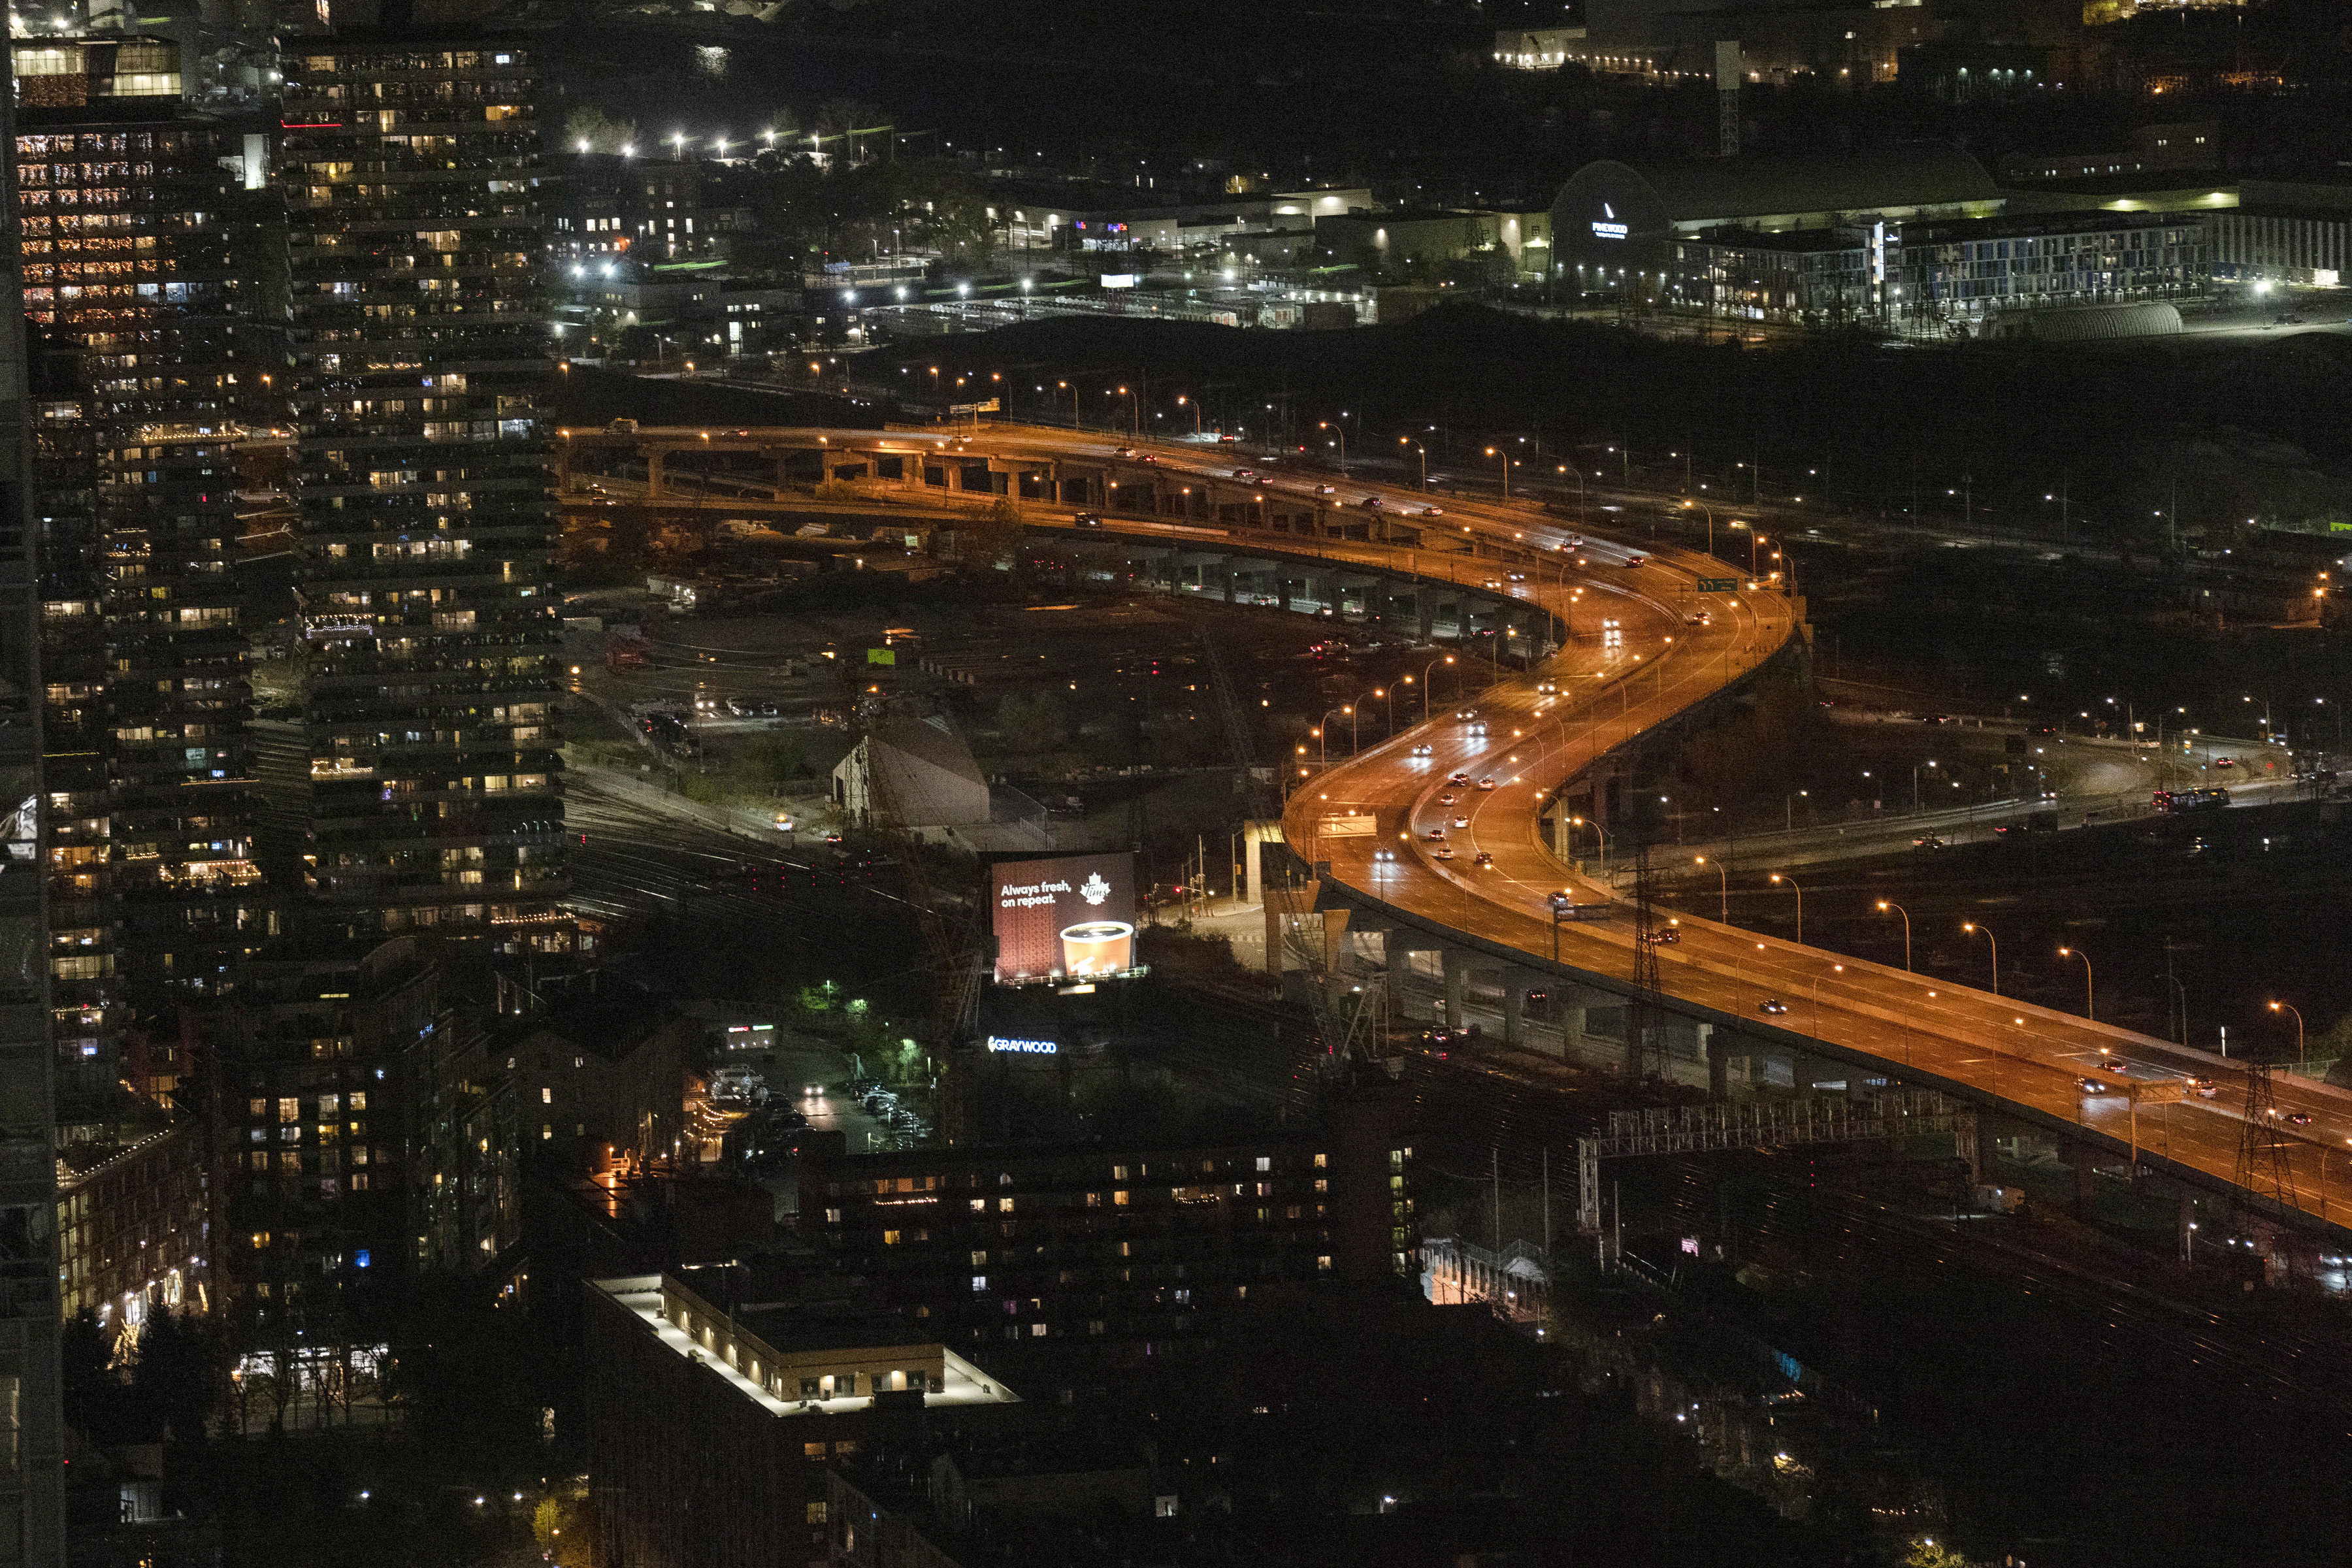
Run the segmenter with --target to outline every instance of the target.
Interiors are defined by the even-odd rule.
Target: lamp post
[[[1332,431],[1337,438],[1339,451],[1339,472],[1342,478],[1346,477],[1346,446],[1344,426],[1328,421],[1318,421],[1318,428]]]
[[[1497,448],[1490,447],[1486,448],[1485,455],[1497,457],[1501,470],[1501,491],[1502,499],[1507,501],[1509,498],[1508,486],[1508,471],[1510,460],[1507,455]]]
[[[1131,437],[1139,439],[1140,435],[1139,419],[1139,401],[1130,388],[1121,385],[1113,393],[1106,395],[1126,395],[1130,401],[1132,418]]]
[[[1715,866],[1718,872],[1719,883],[1720,918],[1723,923],[1728,925],[1727,895],[1727,868],[1718,861]],[[1695,857],[1695,863],[1703,867],[1709,863],[1706,856]]]
[[[1802,927],[1802,897],[1801,889],[1793,879],[1780,873],[1772,873],[1769,879],[1775,884],[1786,883],[1796,895],[1796,941],[1799,945],[1803,944]]]
[[[1057,381],[1057,389],[1068,391],[1072,399],[1074,431],[1082,429],[1078,390],[1067,381]]]
[[[1431,674],[1439,664],[1450,666],[1455,662],[1454,656],[1447,655],[1431,662],[1425,668],[1422,679],[1424,700],[1424,722],[1430,718],[1430,704],[1433,689]]]
[[[1809,791],[1801,789],[1784,797],[1784,830],[1793,831],[1793,799],[1800,797],[1809,797]]]
[[[1176,400],[1180,407],[1189,405],[1195,417],[1195,429],[1196,438],[1202,437],[1202,418],[1200,405],[1196,400],[1192,400],[1181,394]]]
[[[2094,980],[2093,966],[2087,955],[2080,951],[2062,946],[2057,951],[2060,956],[2075,958],[2084,963],[2085,970],[2085,1018],[2095,1022]]]
[[[1715,554],[1714,526],[1711,507],[1705,503],[1686,499],[1682,504],[1685,510],[1696,505],[1706,514],[1707,529],[1707,552],[1712,559]]]
[[[1999,995],[1998,946],[1997,940],[1990,931],[1974,922],[1963,922],[1962,928],[1965,932],[1984,935],[1989,942],[1991,956],[1992,994]]]
[[[1572,826],[1590,826],[1595,833],[1600,841],[1601,852],[1601,877],[1605,879],[1608,874],[1608,843],[1605,832],[1598,823],[1580,816],[1572,816],[1570,820]]]
[[[2294,1016],[2296,1026],[2298,1062],[2305,1060],[2304,1021],[2298,1009],[2291,1005],[2273,1000],[2268,1005],[2273,1012],[2283,1011]]]
[[[1584,479],[1580,468],[1569,464],[1558,465],[1558,472],[1572,475],[1576,479],[1579,489],[1579,518],[1580,526],[1589,526],[1589,507],[1587,502]]]
[[[1418,455],[1420,468],[1420,489],[1426,493],[1428,487],[1428,480],[1426,461],[1427,456],[1425,447],[1421,443],[1403,437],[1399,437],[1400,445],[1412,447]]]
[[[1877,901],[1876,907],[1881,912],[1891,911],[1895,912],[1901,917],[1903,923],[1906,960],[1905,966],[1906,972],[1912,972],[1913,963],[1910,922],[1906,910],[1893,901],[1882,900]]]
[[[1376,687],[1371,694],[1386,700],[1387,733],[1394,734],[1393,688],[1380,688]]]
[[[1914,791],[1914,815],[1919,814],[1923,810],[1920,793],[1919,773],[1923,768],[1933,769],[1938,765],[1934,759],[1928,759],[1923,763],[1916,764],[1913,771]]]

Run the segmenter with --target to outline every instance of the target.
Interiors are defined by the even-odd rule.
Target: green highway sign
[[[1704,593],[1726,593],[1738,591],[1738,579],[1703,578],[1696,581],[1697,591]]]

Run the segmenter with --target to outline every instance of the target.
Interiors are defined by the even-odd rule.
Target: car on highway
[[[1444,509],[1434,506],[1424,506],[1420,510],[1420,515],[1425,517],[1436,517],[1444,515]]]
[[[1489,589],[1499,589],[1503,586],[1501,579],[1490,578],[1484,579],[1483,587]]]
[[[1441,826],[1427,830],[1423,836],[1425,841],[1434,843],[1441,843],[1445,841],[1447,837],[1446,830]]]
[[[1939,836],[1931,834],[1914,838],[1914,848],[1931,850],[1939,849],[1948,847],[1947,841]]]
[[[1454,716],[1459,720],[1465,721],[1474,719],[1478,715],[1475,708],[1465,707],[1457,710]]]
[[[1458,796],[1451,792],[1440,794],[1435,802],[1442,806],[1451,806],[1456,803]]]
[[[1335,495],[1338,493],[1336,485],[1325,484],[1318,484],[1315,489],[1315,493],[1320,496]]]
[[[1555,910],[1564,910],[1574,907],[1574,895],[1572,890],[1565,889],[1549,894],[1549,900],[1550,908]]]
[[[1456,816],[1451,821],[1450,826],[1458,829],[1466,829],[1471,826],[1469,818],[1465,816]]]
[[[1465,732],[1474,735],[1485,735],[1487,731],[1487,724],[1484,719],[1471,721],[1465,727]]]
[[[2127,1066],[2119,1060],[2110,1058],[2103,1060],[2098,1064],[2100,1070],[2120,1077],[2128,1078],[2129,1072]]]
[[[1711,626],[1712,618],[1710,612],[1701,611],[1688,616],[1685,623],[1691,626],[1704,627]]]
[[[1102,525],[1102,519],[1097,514],[1090,512],[1080,512],[1073,516],[1072,522],[1073,528],[1088,529],[1099,529]]]
[[[780,705],[772,700],[763,700],[759,705],[760,715],[763,717],[778,717],[781,713]]]
[[[724,699],[724,706],[730,716],[739,717],[751,716],[753,710],[751,705],[744,700],[734,698]]]
[[[1787,1014],[1790,1010],[1786,1003],[1776,997],[1767,997],[1759,1003],[1759,1011],[1763,1014],[1776,1016]]]
[[[1474,856],[1474,865],[1482,868],[1491,868],[1493,864],[1493,857],[1491,852],[1480,851]]]
[[[1646,565],[1647,557],[1640,554],[1628,555],[1622,564],[1627,568],[1638,568]]]
[[[2286,1112],[2285,1120],[2292,1124],[2299,1126],[2306,1126],[2312,1124],[2313,1119],[2310,1113],[2299,1110]]]
[[[1679,943],[1681,935],[1678,926],[1670,924],[1664,927],[1653,929],[1647,935],[1647,941],[1654,945],[1671,945]]]
[[[2187,1081],[2189,1089],[2200,1098],[2212,1099],[2218,1097],[2220,1086],[2213,1079],[2191,1077]]]
[[[2085,1076],[2079,1076],[2076,1080],[2078,1088],[2086,1094],[2095,1095],[2112,1091],[2114,1086],[2098,1079]]]
[[[1448,846],[1441,844],[1434,847],[1431,851],[1433,858],[1441,860],[1451,860],[1454,857],[1454,850]]]
[[[1470,1042],[1469,1031],[1439,1026],[1426,1030],[1422,1037],[1422,1044],[1434,1052],[1439,1060],[1447,1059],[1452,1048],[1467,1046]]]
[[[1537,684],[1536,690],[1538,695],[1557,695],[1559,689],[1558,683],[1547,680]]]
[[[1392,862],[1396,860],[1396,854],[1393,850],[1381,848],[1373,851],[1372,858],[1375,862]]]
[[[2213,758],[2213,765],[2218,768],[2231,768],[2236,765],[2233,758],[2225,756]]]
[[[1411,754],[1415,757],[1428,757],[1433,755],[1433,746],[1429,743],[1424,742],[1416,744],[1411,749]]]
[[[1936,726],[1947,725],[1953,721],[1950,715],[1939,713],[1922,715],[1920,721],[1927,725]]]
[[[1449,784],[1456,787],[1468,787],[1471,784],[1471,776],[1465,772],[1457,772],[1450,777]]]
[[[1513,572],[1507,574],[1507,580],[1514,583],[1519,583],[1527,581],[1527,574],[1519,572]]]
[[[1496,788],[1496,781],[1490,775],[1480,779],[1475,787],[1482,792],[1491,792]]]
[[[1263,489],[1270,489],[1276,481],[1272,477],[1261,474],[1253,479],[1252,483],[1256,487]]]
[[[1377,495],[1364,497],[1359,504],[1361,509],[1377,510],[1385,510],[1387,504],[1384,499]]]

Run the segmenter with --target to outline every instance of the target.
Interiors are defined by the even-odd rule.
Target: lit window
[[[541,1104],[552,1104],[552,1095],[551,1087],[543,1086],[541,1091]]]
[[[983,1275],[973,1275],[971,1279],[971,1289],[976,1292],[984,1292],[987,1287],[987,1277]]]
[[[1113,1191],[1113,1206],[1128,1206],[1129,1200],[1129,1194],[1128,1190],[1121,1189]]]
[[[1257,1156],[1255,1162],[1255,1170],[1260,1173],[1270,1172],[1272,1163],[1270,1156]]]
[[[883,1241],[885,1246],[894,1246],[898,1244],[901,1238],[902,1232],[895,1229],[883,1231]]]

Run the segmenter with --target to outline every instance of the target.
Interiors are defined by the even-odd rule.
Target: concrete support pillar
[[[1564,1052],[1573,1058],[1584,1049],[1588,1013],[1587,994],[1580,989],[1573,989],[1556,998],[1555,1006],[1560,1027]]]
[[[1426,584],[1416,585],[1414,592],[1415,616],[1420,641],[1427,642],[1434,637],[1436,604],[1433,595]]]
[[[1503,1009],[1503,1041],[1506,1046],[1518,1047],[1524,1044],[1526,1003],[1528,985],[1528,978],[1516,973],[1506,973],[1502,994]]]
[[[2192,1262],[2195,1229],[2193,1195],[2185,1188],[2180,1194],[2177,1225],[2179,1257],[2182,1262]]]
[[[1292,581],[1287,575],[1279,575],[1276,579],[1276,589],[1278,606],[1282,611],[1288,612],[1292,607]]]
[[[2095,1194],[2095,1178],[2094,1151],[2088,1143],[2077,1143],[2067,1152],[2074,1173],[2074,1198],[2077,1218],[2087,1218]]]
[[[664,464],[664,456],[659,450],[648,450],[646,455],[647,468],[646,493],[648,499],[658,497],[663,493]]]
[[[1223,602],[1229,605],[1235,602],[1235,582],[1238,574],[1229,569],[1223,573]]]
[[[1715,1038],[1715,1028],[1711,1024],[1701,1022],[1695,1026],[1697,1055],[1707,1066],[1710,1099],[1720,1100],[1729,1098],[1729,1053]]]
[[[1465,949],[1447,948],[1443,954],[1444,994],[1444,1021],[1445,1027],[1457,1029],[1464,1026],[1464,1005],[1469,983],[1474,954]]]

